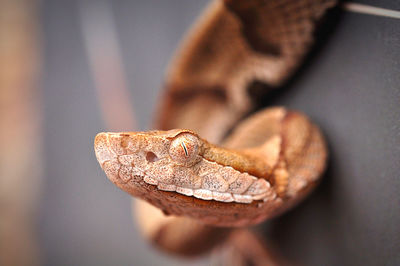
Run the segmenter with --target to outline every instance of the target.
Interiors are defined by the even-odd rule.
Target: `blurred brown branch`
[[[106,1],[101,0],[99,1],[80,1],[80,7],[82,31],[86,49],[87,56],[96,90],[96,94],[100,105],[100,110],[105,123],[108,130],[115,131],[136,130],[136,121],[133,107],[130,101],[130,93],[128,89],[127,81],[123,67],[122,57],[118,40],[117,33],[111,8]]]
[[[41,111],[39,107],[38,69],[39,65],[37,2],[28,0],[17,1],[13,0],[2,0],[0,4],[0,126],[0,236],[0,265],[39,265],[38,247],[34,230],[35,225],[34,216],[39,194],[42,168],[41,137]]]

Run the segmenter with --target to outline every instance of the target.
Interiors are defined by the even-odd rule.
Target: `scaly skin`
[[[303,115],[280,108],[270,108],[247,120],[234,132],[226,144],[229,148],[224,148],[208,143],[190,130],[108,133],[99,133],[95,139],[95,148],[97,159],[110,180],[123,190],[134,196],[139,197],[160,208],[166,213],[176,215],[184,215],[210,225],[227,226],[241,226],[258,223],[281,212],[302,198],[314,185],[324,168],[326,156],[326,149],[318,129],[307,120]],[[252,142],[250,147],[243,147],[245,135],[250,141],[256,133],[255,127],[261,122],[271,126],[256,147]]]
[[[110,180],[123,190],[150,203],[163,211],[168,217],[144,202],[140,201],[136,217],[145,235],[162,249],[183,254],[198,254],[210,249],[227,235],[228,229],[215,226],[245,226],[255,224],[277,215],[298,203],[314,188],[325,167],[327,152],[320,130],[301,114],[281,108],[274,108],[261,111],[241,122],[243,118],[255,109],[254,99],[260,97],[260,91],[277,88],[286,82],[298,68],[314,43],[315,29],[325,12],[336,4],[338,0],[300,0],[296,1],[278,0],[214,0],[190,31],[174,58],[166,76],[165,89],[159,105],[154,127],[163,131],[141,132],[101,133],[96,136],[95,143],[96,156]],[[186,130],[170,130],[175,128],[190,129]]]

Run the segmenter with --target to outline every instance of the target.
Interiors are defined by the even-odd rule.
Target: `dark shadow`
[[[300,77],[309,70],[315,60],[318,60],[321,51],[334,34],[335,29],[339,26],[343,12],[339,3],[337,6],[329,10],[327,13],[316,26],[316,30],[314,35],[316,40],[310,52],[305,58],[303,63],[299,68],[289,79],[285,84],[277,88],[269,86],[266,84],[255,80],[252,85],[248,89],[249,95],[257,107],[256,111],[267,106],[273,106],[279,98],[286,96],[292,89],[297,87],[296,84]]]
[[[335,205],[335,174],[335,152],[333,146],[329,141],[329,136],[324,131],[328,144],[329,158],[326,171],[320,183],[312,194],[298,205],[288,212],[274,219],[270,222],[260,227],[262,234],[270,245],[293,265],[296,260],[302,257],[299,251],[293,250],[293,245],[289,242],[295,238],[307,238],[307,226],[312,226],[313,223],[307,224],[308,219],[306,216],[316,210],[322,214],[321,220],[327,228],[333,228],[336,214]],[[295,89],[300,76],[307,72],[312,66],[314,61],[318,59],[321,50],[331,37],[340,23],[343,12],[338,5],[335,9],[330,10],[318,26],[315,36],[317,40],[313,48],[298,71],[280,88],[270,88],[266,85],[260,82],[255,81],[249,90],[251,97],[257,105],[257,110],[270,106],[276,105],[280,98],[290,96],[291,90]],[[340,248],[338,243],[330,243],[338,248],[337,252],[340,253]],[[331,236],[332,241],[336,242],[335,236]],[[299,231],[300,226],[305,227]]]

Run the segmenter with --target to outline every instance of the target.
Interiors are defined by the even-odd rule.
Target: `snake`
[[[327,11],[337,4],[337,0],[224,0],[213,0],[188,32],[168,68],[153,130],[140,132],[102,132],[96,135],[94,142],[96,158],[109,180],[122,190],[139,199],[135,211],[138,222],[146,237],[164,250],[185,254],[198,254],[211,249],[215,244],[228,239],[233,230],[258,224],[284,213],[302,201],[318,184],[325,169],[328,154],[326,142],[320,129],[304,113],[280,106],[259,108],[258,103],[268,92],[284,86],[298,70],[314,45],[318,28],[323,24]]]

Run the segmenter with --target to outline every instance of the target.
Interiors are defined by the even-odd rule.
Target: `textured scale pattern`
[[[277,88],[286,82],[299,67],[314,43],[315,31],[327,10],[337,4],[337,0],[223,0],[214,0],[194,25],[176,54],[167,72],[164,92],[154,127],[163,131],[108,133],[99,133],[95,139],[95,150],[97,159],[110,180],[124,191],[151,204],[140,202],[137,217],[145,234],[156,244],[168,251],[192,254],[210,249],[223,238],[229,230],[218,226],[236,227],[256,224],[280,214],[300,202],[314,188],[325,168],[327,153],[325,142],[319,129],[303,114],[280,107],[266,109],[255,113],[243,120],[254,109],[255,105],[249,92],[253,83],[263,83],[269,89]],[[191,130],[170,130],[176,128]],[[162,210],[163,214],[153,207]]]
[[[314,43],[315,27],[327,9],[335,6],[337,0],[252,0],[248,1],[234,0],[221,1],[213,1],[195,25],[179,49],[167,73],[165,99],[161,104],[156,126],[161,129],[182,128],[189,128],[198,132],[207,131],[207,140],[214,142],[220,142],[225,131],[253,107],[246,88],[254,81],[262,82],[271,87],[281,86],[293,73],[298,67]],[[188,110],[194,111],[196,116],[203,118],[202,123],[197,123],[198,119],[192,120],[187,114]],[[211,116],[209,111],[196,112],[200,107],[205,105],[210,109],[214,110],[217,117]],[[204,124],[213,124],[216,129],[212,131],[204,128]],[[271,51],[267,49],[254,49],[254,47],[276,47]]]
[[[97,157],[108,177],[115,182],[127,183],[136,175],[142,176],[144,181],[148,184],[156,186],[159,190],[166,191],[175,191],[187,196],[193,196],[200,199],[228,202],[250,203],[254,200],[267,200],[272,197],[276,196],[268,181],[264,179],[259,179],[246,173],[242,173],[229,166],[222,166],[215,162],[212,162],[198,156],[194,160],[189,166],[180,160],[177,161],[177,155],[171,156],[171,152],[160,152],[160,145],[164,151],[172,148],[176,150],[175,142],[177,139],[181,141],[181,136],[176,137],[171,141],[160,138],[153,140],[144,133],[138,133],[142,135],[130,137],[131,133],[103,133],[96,136],[96,153]],[[142,141],[145,142],[135,147],[128,143],[138,143]],[[176,131],[163,134],[174,137]],[[188,133],[183,133],[187,136],[194,136]],[[157,151],[157,155],[152,151]],[[123,144],[128,145],[125,148]]]
[[[266,155],[266,165],[270,165],[273,170],[269,178],[256,177],[216,162],[212,162],[203,157],[201,149],[214,149],[203,140],[198,139],[200,147],[196,159],[189,162],[173,161],[169,152],[171,144],[183,134],[193,134],[188,131],[182,130],[141,132],[101,133],[96,136],[95,143],[97,157],[109,179],[124,190],[135,196],[139,195],[168,213],[176,215],[183,215],[195,218],[208,224],[236,226],[257,223],[265,219],[276,215],[297,202],[312,188],[325,167],[326,155],[326,148],[320,132],[304,115],[281,108],[269,108],[246,120],[231,135],[227,142],[231,149],[241,147],[247,141],[242,141],[247,135],[251,141],[250,133],[259,136],[257,128],[262,132],[267,129],[257,125],[262,121],[270,125],[260,146],[237,150],[244,153],[277,154],[272,159]],[[147,158],[150,152],[157,160]]]

